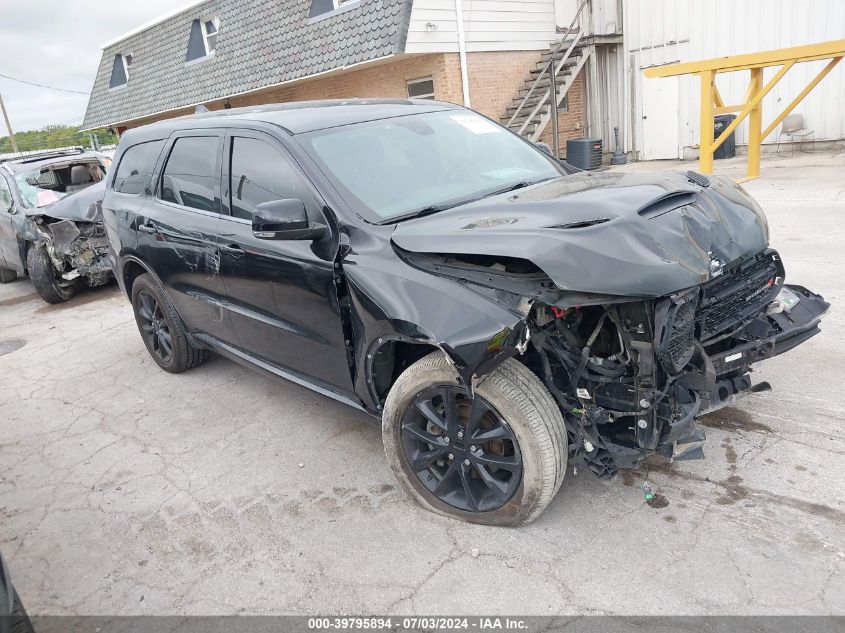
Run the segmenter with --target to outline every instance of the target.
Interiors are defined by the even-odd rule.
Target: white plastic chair
[[[799,113],[794,113],[785,117],[781,125],[776,151],[779,155],[779,147],[783,136],[789,137],[792,144],[792,155],[794,155],[795,149],[795,138],[798,138],[799,151],[801,151],[801,146],[808,136],[814,141],[814,131],[806,128],[805,125],[803,115]],[[811,151],[813,151],[811,144]]]

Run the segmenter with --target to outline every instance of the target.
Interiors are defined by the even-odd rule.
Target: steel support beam
[[[700,171],[712,174],[714,153],[747,117],[749,125],[747,174],[743,181],[758,177],[760,173],[761,143],[806,96],[845,56],[845,39],[811,45],[780,49],[693,62],[671,64],[645,69],[645,77],[667,77],[698,73],[700,81],[700,131],[699,154]],[[764,130],[762,119],[762,100],[796,63],[828,59],[828,63],[816,76]],[[750,80],[742,103],[726,105],[716,86],[715,79],[719,72],[734,72],[750,70]],[[714,139],[714,115],[737,111],[737,116],[718,137]],[[781,66],[769,82],[763,83],[763,68]]]

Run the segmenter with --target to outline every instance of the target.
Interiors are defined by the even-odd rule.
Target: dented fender
[[[386,266],[383,257],[374,252],[347,255],[342,265],[350,304],[355,361],[354,366],[362,369],[355,378],[355,391],[372,410],[379,408],[378,397],[373,387],[373,361],[380,347],[392,341],[430,345],[441,349],[455,368],[458,379],[471,390],[474,381],[488,373],[527,344],[528,331],[524,316],[490,300],[452,279],[435,276],[393,259],[390,266]]]

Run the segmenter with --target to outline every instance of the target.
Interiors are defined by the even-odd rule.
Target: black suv
[[[734,182],[690,172],[658,174],[580,173],[491,121],[462,107],[428,101],[352,101],[289,104],[210,113],[166,121],[129,131],[122,137],[103,205],[117,279],[131,299],[140,333],[155,362],[174,373],[199,364],[210,350],[297,383],[381,418],[386,456],[405,489],[428,509],[477,523],[513,525],[537,518],[561,485],[569,460],[608,477],[657,451],[675,459],[700,457],[704,434],[696,428],[695,417],[765,385],[750,385],[749,364],[785,351],[815,335],[827,302],[800,286],[786,286],[780,257],[768,247],[768,225],[758,205]]]
[[[112,278],[100,207],[105,187],[104,178],[112,160],[97,152],[72,149],[63,151],[48,151],[0,161],[0,284],[12,281],[20,274],[28,274],[39,295],[48,303],[58,303],[71,298],[78,283],[83,281],[90,286],[104,285]]]

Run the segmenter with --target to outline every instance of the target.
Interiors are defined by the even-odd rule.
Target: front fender
[[[461,382],[472,389],[473,378],[481,377],[518,352],[528,336],[524,317],[489,300],[453,280],[412,268],[397,258],[387,267],[383,259],[349,258],[343,267],[350,302],[356,371],[355,390],[359,397],[373,409],[378,407],[377,396],[371,386],[372,368],[369,362],[381,346],[391,341],[422,343],[440,348],[451,361]]]

